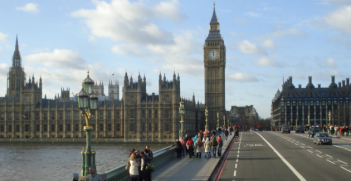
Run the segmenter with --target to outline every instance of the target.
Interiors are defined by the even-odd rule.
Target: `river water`
[[[81,173],[82,156],[80,152],[85,145],[84,143],[56,143],[52,144],[44,143],[0,143],[0,181],[26,180],[31,181],[42,181],[51,180],[56,181],[67,180],[72,180],[73,176],[73,173]],[[129,149],[144,150],[146,143],[93,143],[92,146],[96,152],[96,164],[98,173],[103,173],[124,164],[128,161]],[[155,143],[150,145],[150,149],[154,152],[171,144],[159,144]]]

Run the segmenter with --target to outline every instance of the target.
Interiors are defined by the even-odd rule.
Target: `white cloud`
[[[259,17],[262,15],[252,12],[248,12],[245,14],[251,17]]]
[[[3,41],[7,41],[7,39],[8,35],[6,34],[4,34],[0,32],[0,40]]]
[[[277,67],[281,67],[281,65],[277,62],[273,60],[269,59],[271,58],[266,57],[262,57],[257,61],[254,63],[258,66],[270,66]]]
[[[257,82],[259,81],[256,77],[251,74],[239,72],[238,73],[230,74],[228,77],[229,80],[240,82]]]
[[[351,6],[342,6],[342,7],[338,9],[330,14],[324,17],[325,21],[332,27],[339,29],[346,32],[351,33],[351,26],[350,21],[351,23]]]
[[[239,48],[239,51],[245,54],[266,54],[266,51],[263,49],[257,46],[255,45],[257,44],[252,43],[247,40],[244,40],[244,41],[237,43],[237,47]]]
[[[107,37],[117,41],[126,41],[132,43],[136,43],[145,45],[150,44],[169,44],[173,43],[173,34],[162,29],[161,29],[152,22],[157,19],[167,18],[174,22],[179,22],[184,19],[184,15],[180,11],[178,5],[178,1],[174,0],[161,2],[153,7],[149,7],[142,1],[134,2],[130,2],[127,0],[112,0],[110,4],[103,1],[94,1],[97,9],[81,9],[70,14],[74,17],[79,17],[84,18],[85,23],[90,29],[93,36],[98,37]]]
[[[18,10],[22,11],[35,13],[39,11],[39,10],[36,4],[30,3],[27,4],[22,7],[16,7],[16,10]]]
[[[273,39],[266,39],[264,40],[263,41],[262,46],[268,48],[276,48],[276,45]]]
[[[329,67],[335,67],[335,60],[332,58],[330,58],[326,60],[326,65]]]
[[[292,35],[296,35],[302,37],[306,37],[305,33],[299,30],[294,28],[289,28],[291,29],[283,30],[278,30],[266,35],[263,36],[259,39],[262,39],[262,46],[266,48],[275,48],[278,46],[275,43],[275,39],[277,39],[286,36]]]
[[[41,53],[29,55],[25,56],[24,59],[29,61],[32,62],[37,62],[46,66],[51,67],[63,67],[70,68],[83,69],[84,67],[85,61],[80,57],[78,53],[71,51],[73,50],[60,49],[56,49],[52,52],[46,53]]]

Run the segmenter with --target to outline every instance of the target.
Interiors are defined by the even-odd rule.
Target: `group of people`
[[[195,152],[196,154],[196,158],[201,158],[202,156],[202,152],[206,153],[204,154],[205,158],[209,158],[218,156],[222,156],[223,136],[227,141],[229,133],[231,136],[235,129],[235,134],[238,135],[238,131],[235,126],[231,126],[229,127],[220,127],[217,131],[213,129],[212,131],[207,131],[203,132],[201,129],[195,137],[191,138],[190,136],[186,135],[186,136],[176,140],[175,145],[175,150],[177,153],[177,158],[179,159],[183,156],[189,155],[189,158],[195,157]],[[222,135],[218,134],[216,133],[222,133]],[[211,154],[212,151],[212,156]]]
[[[150,150],[148,145],[147,144],[144,151],[143,151],[132,149],[131,149],[129,157],[129,161],[126,168],[127,169],[129,170],[130,177],[132,181],[151,181],[151,173],[153,170],[152,163],[151,165],[153,158],[153,152]]]
[[[95,168],[91,167],[89,167],[89,175],[86,176],[86,181],[102,181],[102,180],[101,176],[97,173],[95,172]],[[79,174],[77,173],[73,173],[73,181],[78,181],[79,179]]]

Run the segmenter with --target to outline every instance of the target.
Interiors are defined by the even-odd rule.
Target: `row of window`
[[[52,131],[56,131],[56,124],[50,124],[52,125],[44,124],[43,124],[42,128],[44,132],[48,131],[49,129]],[[66,129],[65,131],[79,131],[79,124],[74,124],[73,127],[74,125],[73,129],[71,126],[73,126],[70,124],[66,124]],[[121,127],[120,123],[117,123],[115,129],[116,127],[115,131],[121,131]],[[112,124],[107,124],[106,130],[108,131],[112,131]],[[64,131],[63,125],[64,124],[59,124],[58,126],[58,130],[60,131]],[[20,125],[16,124],[15,127],[14,131],[19,132],[20,130]],[[99,128],[98,126],[99,131],[104,131],[104,126],[103,124],[99,124]],[[40,129],[40,125],[36,123],[35,127],[35,131],[41,131]],[[7,131],[12,132],[12,126],[10,123],[7,127]],[[24,131],[29,131],[29,124],[25,124],[24,127]],[[4,124],[0,125],[0,132],[4,132]],[[95,124],[92,124],[92,125],[95,131]]]
[[[349,105],[349,101],[348,100],[344,101],[338,101],[335,100],[335,101],[286,101],[286,106],[296,106],[297,103],[299,105],[297,106],[302,106],[303,103],[305,107],[306,106],[309,106],[307,105],[314,106],[315,103],[316,106],[320,106],[320,104],[323,106],[325,106],[327,102],[328,107],[332,105],[332,102],[334,103],[334,105],[338,105],[338,102],[339,102],[339,105],[343,105],[345,102],[345,105]],[[284,106],[285,104],[284,102],[280,102],[281,106]]]

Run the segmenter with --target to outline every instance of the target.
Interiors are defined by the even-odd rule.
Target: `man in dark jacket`
[[[210,142],[213,144],[211,144],[213,152],[213,156],[215,159],[216,155],[218,142],[217,141],[214,136],[214,139]]]
[[[149,149],[149,145],[146,145],[145,150],[147,150],[149,154],[149,157],[152,163],[153,157],[153,152]]]
[[[181,158],[181,155],[182,145],[178,139],[177,138],[175,145],[175,150],[177,153],[177,158]]]

